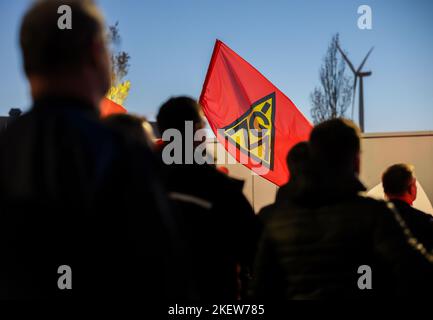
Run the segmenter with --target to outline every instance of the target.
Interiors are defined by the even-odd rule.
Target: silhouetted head
[[[359,129],[352,121],[344,119],[332,119],[317,125],[312,131],[310,137],[311,155],[316,165],[335,174],[350,175],[355,174],[359,174],[360,168],[360,133]]]
[[[382,178],[382,182],[385,194],[387,198],[391,200],[395,199],[399,199],[411,204],[416,200],[417,195],[417,191],[416,180],[414,172],[414,166],[407,164],[396,164],[391,166],[383,173]]]
[[[22,110],[18,108],[11,108],[9,112],[9,116],[12,118],[17,118],[22,115]]]
[[[158,128],[161,134],[161,136],[166,129],[178,129],[182,134],[185,130],[185,122],[188,121],[192,122],[194,132],[204,127],[201,107],[194,99],[184,96],[170,98],[170,99],[161,106],[157,115],[157,120]]]
[[[106,42],[106,32],[103,18],[92,0],[66,0],[62,1],[50,0],[40,0],[34,2],[23,18],[20,30],[20,43],[25,73],[29,79],[34,99],[49,94],[74,96],[75,95],[82,95],[96,103],[102,98],[109,89],[110,81],[110,62]],[[69,13],[71,18],[71,29],[67,28],[66,20]]]
[[[301,142],[292,147],[292,148],[289,152],[287,158],[287,163],[290,173],[290,179],[295,180],[305,176],[309,170],[310,154],[309,146],[308,142]]]
[[[103,120],[108,126],[119,132],[132,142],[136,143],[140,143],[148,145],[149,147],[153,147],[154,136],[152,127],[145,117],[136,116],[129,114],[115,114],[109,116]]]

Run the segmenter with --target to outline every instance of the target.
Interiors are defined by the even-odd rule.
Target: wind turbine
[[[356,90],[357,80],[359,77],[359,125],[362,132],[364,132],[364,106],[363,85],[363,78],[371,75],[372,73],[371,71],[363,72],[362,69],[367,59],[371,53],[373,51],[374,47],[371,48],[365,57],[360,65],[356,71],[353,65],[337,43],[337,48],[345,61],[349,66],[349,67],[354,74],[353,99],[352,97],[352,116],[353,114],[354,102]]]

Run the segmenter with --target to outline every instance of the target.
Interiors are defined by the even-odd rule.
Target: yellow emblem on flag
[[[242,152],[257,162],[272,170],[273,168],[273,155],[275,131],[274,119],[275,115],[275,92],[252,104],[249,110],[231,124],[223,128],[224,135],[227,140],[233,144]]]

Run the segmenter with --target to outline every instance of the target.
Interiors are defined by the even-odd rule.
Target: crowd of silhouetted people
[[[381,178],[388,201],[375,200],[364,195],[366,189],[359,179],[361,152],[359,130],[352,122],[342,119],[332,119],[315,126],[308,141],[295,145],[288,154],[289,182],[278,190],[275,203],[264,208],[256,215],[243,193],[243,182],[235,179],[208,163],[167,164],[161,159],[167,142],[155,140],[146,118],[121,113],[101,120],[98,111],[99,102],[110,87],[110,67],[102,16],[91,0],[62,1],[71,6],[74,16],[73,29],[65,31],[57,28],[57,1],[43,0],[32,5],[23,18],[20,31],[20,43],[25,73],[29,81],[33,103],[30,111],[15,119],[0,136],[0,298],[127,297],[179,301],[212,301],[400,297],[425,295],[433,285],[433,227],[431,216],[412,207],[417,192],[414,168],[406,164],[397,164],[387,169]],[[185,121],[192,122],[194,132],[204,127],[201,106],[190,97],[173,97],[162,104],[156,117],[160,133],[177,128],[186,138]],[[58,289],[58,267],[68,265],[72,271],[72,288]],[[367,266],[372,273],[363,275],[358,272],[361,266]],[[191,141],[193,152],[199,142]]]

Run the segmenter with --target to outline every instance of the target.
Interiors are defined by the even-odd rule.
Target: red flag
[[[312,125],[298,109],[293,102],[252,66],[222,42],[217,39],[201,95],[200,102],[211,127],[219,141],[236,160],[270,181],[280,186],[288,181],[289,174],[286,163],[286,157],[290,148],[299,142],[308,140]]]
[[[112,114],[125,113],[127,113],[127,110],[122,106],[105,97],[101,100],[100,107],[100,113],[101,117],[106,117]]]

